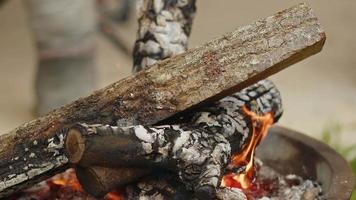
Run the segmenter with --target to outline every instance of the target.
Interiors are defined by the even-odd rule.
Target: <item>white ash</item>
[[[218,200],[247,200],[247,198],[243,191],[237,188],[222,188],[217,191],[217,195],[216,195]]]
[[[260,198],[256,198],[256,200],[281,200],[279,199],[288,200],[325,200],[325,196],[324,198],[321,186],[318,182],[308,179],[304,179],[298,175],[292,174],[283,175],[279,173],[273,169],[267,166],[262,164],[259,162],[260,167],[261,167],[257,174],[257,181],[270,180],[274,180],[277,188],[276,191],[270,192],[273,193],[268,195],[269,197],[265,196]]]

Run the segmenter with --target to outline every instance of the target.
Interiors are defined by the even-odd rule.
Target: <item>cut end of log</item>
[[[79,163],[84,153],[85,149],[85,141],[81,133],[78,129],[74,128],[71,128],[68,132],[66,139],[65,145],[66,147],[66,153],[68,158],[71,163]]]

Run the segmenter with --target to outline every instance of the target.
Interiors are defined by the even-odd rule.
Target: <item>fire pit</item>
[[[11,196],[15,199],[97,199],[106,195],[105,199],[150,199],[161,200],[165,199],[274,200],[279,199],[300,200],[348,199],[353,184],[352,176],[346,162],[330,149],[310,138],[282,128],[273,128],[254,160],[255,148],[266,135],[270,126],[278,121],[283,112],[281,96],[275,84],[264,78],[322,50],[326,38],[325,34],[311,8],[305,4],[300,4],[243,27],[194,49],[185,52],[195,9],[195,1],[140,1],[138,38],[134,50],[134,72],[142,71],[59,109],[43,117],[28,123],[0,138],[1,174],[0,197]],[[77,180],[73,171],[60,174],[27,190],[23,190],[71,166],[76,167]]]
[[[264,140],[257,149],[256,156],[262,160],[266,164],[282,174],[294,174],[317,181],[321,184],[325,198],[329,200],[349,200],[354,186],[354,178],[351,170],[348,164],[341,156],[328,146],[310,137],[289,129],[277,126],[270,129],[268,136]]]
[[[354,186],[354,178],[348,164],[341,156],[328,146],[308,136],[286,128],[278,126],[274,126],[269,131],[268,135],[258,147],[255,155],[266,165],[282,175],[294,174],[303,178],[317,181],[321,185],[323,192],[323,199],[332,200],[349,200]],[[69,200],[74,194],[76,198],[88,199],[95,200],[95,198],[89,196],[81,189],[74,177],[68,176],[68,180],[61,180],[55,179],[45,185],[40,185],[41,189],[29,190],[19,194],[13,199],[20,199],[24,200],[31,199],[42,200],[44,196],[59,197],[63,197]],[[104,198],[107,199],[121,199],[121,194],[117,193],[111,193]],[[179,195],[186,197],[190,196],[187,191],[181,191]],[[54,194],[47,195],[43,194],[43,190]],[[48,186],[53,189],[48,190]],[[183,195],[183,193],[188,193]]]

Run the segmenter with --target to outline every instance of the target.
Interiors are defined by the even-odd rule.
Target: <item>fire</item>
[[[63,173],[55,176],[48,180],[47,183],[48,185],[53,186],[66,187],[71,189],[82,193],[86,193],[82,187],[81,186],[77,178],[74,170],[72,169],[70,169]],[[103,198],[106,200],[122,200],[121,194],[119,192],[115,191],[109,193]]]
[[[61,174],[57,175],[47,181],[48,184],[51,185],[55,185],[63,187],[68,187],[72,189],[77,191],[84,192],[78,180],[74,171],[75,170],[69,170]]]
[[[254,179],[254,175],[255,171],[254,166],[254,156],[255,150],[257,146],[264,138],[267,134],[268,130],[273,123],[273,117],[272,113],[268,113],[262,116],[259,115],[249,110],[245,105],[242,109],[245,114],[251,118],[253,125],[253,130],[251,138],[248,144],[244,147],[242,151],[232,157],[231,165],[235,167],[244,167],[243,171],[239,174],[235,174],[231,173],[224,176],[222,182],[222,186],[227,187],[235,187],[243,189],[247,189],[250,188]]]
[[[123,200],[121,197],[120,193],[119,193],[115,191],[116,192],[111,192],[106,195],[105,199],[108,200]]]

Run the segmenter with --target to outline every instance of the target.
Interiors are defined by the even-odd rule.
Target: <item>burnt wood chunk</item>
[[[121,174],[122,169],[159,169],[175,173],[188,189],[195,192],[199,199],[206,199],[208,195],[214,197],[220,185],[225,169],[232,154],[237,154],[250,139],[254,128],[251,120],[243,110],[243,106],[261,115],[271,113],[274,117],[272,121],[276,122],[282,113],[281,95],[272,82],[268,80],[263,80],[239,92],[206,106],[195,110],[188,123],[176,125],[146,126],[138,125],[127,127],[121,127],[105,125],[97,125],[77,124],[69,129],[65,143],[65,147],[70,162],[79,166],[77,173],[79,178],[87,170],[86,177],[90,177],[91,182],[86,179],[80,180],[83,187],[87,192],[95,196],[104,195],[116,186],[123,186],[128,179],[117,178],[116,182],[108,174]],[[97,170],[94,166],[101,166]],[[135,178],[131,176],[131,181]]]
[[[69,129],[65,141],[66,154],[71,163],[86,167],[93,166],[118,167],[129,167],[133,166],[146,167],[155,165],[155,163],[167,168],[174,167],[178,165],[174,160],[179,157],[174,154],[181,148],[187,148],[188,143],[194,144],[195,148],[200,145],[201,149],[195,149],[190,153],[198,152],[212,148],[221,142],[223,143],[235,152],[240,151],[251,135],[253,127],[250,117],[246,114],[242,108],[244,107],[260,115],[271,113],[274,118],[273,121],[277,122],[283,111],[282,106],[280,93],[272,82],[268,80],[263,80],[231,96],[226,97],[207,106],[196,109],[188,122],[183,124],[150,126],[137,125],[122,127],[98,124],[91,125],[80,123],[75,125]],[[208,159],[212,152],[208,152],[204,160]]]
[[[99,90],[89,96],[78,100],[37,119],[24,124],[0,137],[0,197],[5,196],[30,184],[43,180],[68,167],[68,158],[64,154],[64,144],[65,132],[59,131],[78,122],[93,124],[97,123],[114,125],[118,121],[136,122],[136,124],[151,125],[198,104],[230,94],[269,76],[292,64],[316,53],[321,50],[325,40],[325,34],[310,7],[305,4],[300,4],[296,6],[246,26],[240,28],[219,38],[179,55],[158,62],[151,67]]]

